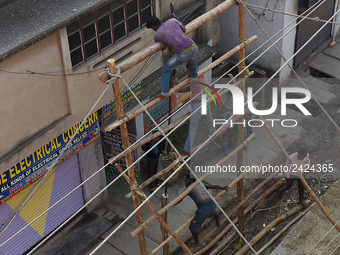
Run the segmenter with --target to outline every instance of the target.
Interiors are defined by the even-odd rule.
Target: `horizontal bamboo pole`
[[[271,229],[284,220],[289,217],[301,210],[303,207],[302,205],[298,205],[298,206],[288,211],[281,215],[265,227],[254,237],[249,241],[249,243],[252,247],[254,245],[266,235]],[[250,248],[247,243],[235,254],[238,255],[244,255]]]
[[[173,200],[166,206],[160,210],[159,211],[158,213],[161,215],[165,212],[167,211],[173,206],[179,202],[193,190],[196,186],[200,184],[198,180],[197,180],[192,184],[183,192],[177,197]],[[136,229],[131,232],[131,235],[134,236],[138,234],[141,231],[148,225],[155,220],[155,217],[153,216],[148,219],[142,225],[137,227]],[[210,174],[210,172],[209,172],[205,174],[200,178],[201,183],[204,179],[206,179]]]
[[[323,205],[320,201],[316,196],[312,189],[311,189],[300,171],[295,172],[298,174],[299,178],[303,184],[304,186],[312,197],[323,213],[335,227],[338,231],[339,233],[340,231],[340,227],[335,220],[327,211]],[[262,116],[257,115],[257,117],[263,121],[265,127],[269,134],[278,146],[288,161],[293,165],[294,165],[294,163],[285,149],[272,131],[269,126],[264,120]]]
[[[157,179],[161,176],[165,174],[175,167],[176,164],[180,162],[180,157],[179,157],[173,161],[170,165],[161,171],[151,177],[143,183],[140,185],[139,185],[138,189],[142,189],[153,181]],[[134,193],[134,191],[132,191],[125,195],[126,198],[130,198]]]
[[[244,210],[244,215],[248,214],[255,205],[264,198],[268,196],[273,192],[274,192],[276,188],[280,187],[281,185],[285,183],[285,179],[281,179],[278,181],[263,193],[250,205]],[[201,255],[205,253],[211,248],[232,228],[232,224],[230,224],[222,231],[207,245],[202,249],[196,253],[194,254],[197,255]],[[239,218],[235,218],[233,222],[235,224],[237,224]],[[221,221],[221,225],[228,220],[225,218]],[[203,240],[203,238],[201,242],[205,242]],[[230,217],[231,214],[227,215]]]
[[[311,207],[310,207],[301,213],[291,221],[278,233],[266,244],[256,253],[260,254],[272,244],[275,240],[291,226],[303,216],[309,211]]]
[[[200,16],[188,24],[186,26],[186,30],[185,34],[188,34],[196,29],[205,23],[217,16],[229,8],[233,5],[236,4],[236,0],[226,0],[211,10]],[[121,73],[122,73],[130,69],[135,66],[142,61],[159,51],[165,48],[166,44],[158,42],[147,48],[142,50],[117,65],[121,69]],[[104,84],[111,77],[104,71],[97,76]]]
[[[133,151],[150,141],[157,137],[158,137],[163,134],[159,131],[141,140],[132,146],[131,147],[131,148],[124,151],[124,153],[123,151],[119,157],[114,157],[109,160],[109,163],[112,164],[118,160],[124,157],[129,153]],[[182,117],[177,120],[173,123],[172,123],[163,129],[162,129],[164,133],[165,133],[172,129],[178,125],[182,122],[183,122],[185,118],[189,116],[190,113],[187,113]]]
[[[142,199],[144,201],[146,201],[146,205],[157,219],[163,228],[170,233],[182,248],[187,254],[193,254],[190,250],[184,243],[177,235],[168,225],[161,216],[149,200],[147,200],[147,196],[145,195],[143,191],[137,189],[136,192]],[[134,183],[131,178],[124,173],[123,175],[126,180],[131,187],[132,185],[133,187]],[[119,164],[116,163],[115,166],[122,174],[123,172],[123,171],[119,165]]]
[[[209,65],[198,72],[198,76],[200,76],[204,74],[214,68],[233,55],[246,46],[243,42],[232,49]],[[105,130],[105,132],[111,131],[126,122],[132,119],[138,115],[144,112],[144,108],[139,108],[134,112],[126,116],[122,119],[115,122],[109,125]],[[175,93],[183,87],[189,84],[189,79],[185,79],[184,81],[177,85],[169,91],[169,96],[170,96]],[[147,109],[158,103],[162,101],[162,99],[160,98],[156,98],[144,105],[145,108]],[[250,38],[249,39],[249,43],[252,43],[258,39],[259,38],[255,35]]]
[[[247,174],[249,173],[244,172],[246,173],[243,173],[233,180],[227,187],[228,187],[227,190],[224,190],[218,193],[214,198],[216,199],[223,195],[226,192],[236,184],[237,184],[237,182]],[[196,213],[194,213],[189,219],[178,228],[175,232],[176,234],[178,233],[185,227],[193,220]],[[170,241],[172,237],[170,236],[165,240],[151,252],[151,254],[155,254],[160,248]]]

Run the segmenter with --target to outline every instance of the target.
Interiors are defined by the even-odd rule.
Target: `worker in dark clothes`
[[[174,14],[170,14],[172,18],[163,23],[160,20],[160,19],[154,16],[149,17],[146,23],[147,28],[153,29],[155,31],[154,38],[154,42],[162,42],[166,44],[171,48],[175,50],[176,54],[171,57],[165,64],[162,69],[161,84],[161,94],[157,95],[158,98],[166,99],[169,97],[170,81],[170,77],[174,69],[184,63],[188,63],[190,70],[190,77],[191,81],[196,81],[198,76],[197,69],[196,57],[198,53],[198,48],[194,41],[185,35],[186,29],[184,25],[180,22]]]
[[[191,222],[189,228],[193,237],[195,242],[191,246],[191,248],[196,248],[200,246],[199,241],[198,235],[198,231],[201,227],[205,220],[209,217],[211,218],[214,217],[217,226],[220,226],[220,222],[217,214],[215,210],[217,206],[207,193],[205,189],[200,184],[194,188],[189,194],[189,195],[193,200],[197,206],[197,210],[194,218]],[[217,189],[228,190],[228,186],[223,187],[216,185],[208,185],[204,184],[207,189]],[[190,174],[188,174],[185,180],[185,184],[187,188],[193,183],[195,182],[195,179],[190,177]]]
[[[159,158],[159,157],[163,151],[165,146],[165,140],[161,142],[150,151],[147,155],[147,162],[148,174],[149,178],[150,178],[157,173]],[[153,139],[147,143],[142,146],[142,151],[147,151],[153,146],[161,139],[164,137],[160,136]],[[149,188],[150,194],[155,190],[156,186],[159,186],[161,182],[158,178],[156,180],[152,182],[149,184]]]

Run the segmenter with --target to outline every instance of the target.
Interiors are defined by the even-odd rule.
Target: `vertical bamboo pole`
[[[245,40],[245,9],[243,5],[239,3],[239,40],[241,41]],[[244,206],[242,205],[238,210],[238,215],[239,223],[238,227],[242,234],[243,233],[244,233],[245,228],[244,221]],[[237,187],[237,199],[238,203],[241,203],[243,199],[243,179],[242,179],[238,182]],[[240,150],[237,155],[237,168],[240,174],[240,170],[243,165],[243,150]],[[239,124],[238,129],[238,144],[242,143],[244,139],[244,128],[242,124]],[[245,61],[240,62],[239,71],[243,73],[240,75],[240,79],[244,77],[244,73],[243,70],[245,66]],[[242,48],[239,52],[239,61],[240,61],[245,58],[245,48]],[[244,94],[245,92],[245,82],[242,82],[241,86],[240,87]],[[243,123],[244,121],[244,116],[240,117],[240,122]]]
[[[113,85],[114,97],[115,101],[117,118],[121,120],[124,116],[124,113],[119,85],[119,81],[116,81]],[[123,145],[126,148],[130,146],[127,126],[124,122],[120,127]],[[143,255],[147,255],[148,253],[144,233],[144,231],[140,231],[138,235],[141,253]],[[109,67],[110,73],[114,74],[116,71],[115,60],[110,58],[107,62]],[[132,167],[128,170],[128,174],[131,180],[134,182],[136,181],[134,167]],[[132,155],[130,151],[126,156],[126,160],[127,168],[133,164]],[[143,222],[141,210],[138,210],[135,215],[137,224]],[[134,208],[137,208],[140,204],[139,198],[138,198],[137,194],[133,194],[133,200]]]
[[[146,201],[145,205],[147,206],[162,226],[164,230],[169,232],[186,253],[186,254],[193,255],[193,254],[190,250],[185,244],[177,235],[167,224],[163,219],[163,218],[158,212],[151,202],[147,199],[147,197],[142,190],[138,189],[135,189],[136,194],[137,194],[141,197],[143,201]],[[135,183],[125,174],[123,174],[124,177],[131,187]],[[122,173],[123,173],[123,171],[120,166],[116,163],[115,165],[118,170]]]
[[[162,195],[161,208],[165,207],[168,203],[168,195],[163,193]],[[161,229],[163,241],[165,241],[168,237],[168,233],[161,224]],[[169,255],[169,242],[168,242],[164,245],[163,250],[163,255]],[[168,214],[166,211],[162,216],[163,220],[167,223],[167,218]]]

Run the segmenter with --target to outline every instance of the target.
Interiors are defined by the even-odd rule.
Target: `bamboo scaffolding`
[[[255,205],[264,198],[268,196],[273,192],[274,192],[276,188],[281,186],[285,181],[284,179],[281,179],[278,181],[263,193],[250,205],[244,210],[244,215],[248,214]],[[201,255],[208,251],[211,248],[232,228],[232,224],[228,224],[226,228],[219,233],[211,242],[202,249],[199,251],[194,254],[196,255]],[[209,238],[211,234],[209,233],[208,235],[203,238],[205,239],[200,242],[204,242],[207,238]],[[238,217],[234,219],[233,223],[236,224],[238,223]],[[224,218],[221,222],[221,225],[228,219]],[[232,214],[227,215],[230,217],[231,215]]]
[[[111,164],[117,161],[122,158],[129,153],[135,150],[148,142],[161,135],[161,133],[159,130],[151,135],[141,140],[134,145],[129,149],[128,149],[121,153],[122,154],[118,157],[114,157],[109,160],[109,161]],[[184,121],[184,119],[188,117],[190,113],[187,113],[182,117],[177,120],[173,123],[164,128],[163,131],[165,133],[169,131]]]
[[[168,195],[163,193],[162,196],[161,208],[165,207],[168,203]],[[169,243],[166,243],[164,246],[163,251],[163,255],[169,255],[169,250],[170,248]],[[167,239],[168,237],[168,232],[161,226],[162,237],[163,241]],[[167,223],[167,220],[168,214],[166,211],[162,216],[163,220]],[[177,234],[176,230],[175,233]]]
[[[187,254],[193,254],[190,250],[184,243],[177,235],[168,225],[161,216],[153,205],[147,198],[143,191],[136,189],[136,194],[137,194],[141,197],[143,201],[147,200],[145,204],[150,210],[157,219],[162,227],[172,235],[173,237],[182,248]],[[134,181],[125,174],[123,174],[124,177],[130,186],[130,187],[134,186]],[[119,165],[115,163],[115,167],[122,173],[123,173],[123,171]]]
[[[167,167],[160,172],[151,177],[139,186],[139,190],[143,188],[150,183],[158,178],[171,170],[180,160],[180,158],[178,158]],[[230,127],[230,122],[223,127],[219,129],[216,135],[216,136],[212,137],[214,138],[208,142],[204,145],[204,147],[211,143],[216,137],[221,134]],[[220,165],[227,161],[228,160],[234,155],[236,154],[234,149],[232,156],[229,154],[228,156],[224,158],[219,162],[216,164]],[[237,115],[231,120],[234,122],[236,122],[241,116],[242,115]],[[199,144],[192,149],[192,153],[193,153],[203,144]],[[130,198],[134,192],[135,191],[132,191],[125,195],[126,198]],[[253,105],[256,106],[258,105],[258,102],[254,102]]]
[[[299,178],[303,184],[304,186],[312,197],[323,213],[330,221],[340,233],[340,227],[335,220],[327,211],[315,194],[309,186],[305,179],[300,171],[295,172],[298,174]],[[281,143],[276,137],[266,122],[262,117],[262,116],[257,115],[258,118],[261,119],[264,124],[264,126],[272,138],[278,146],[288,161],[292,164],[294,164],[294,163],[284,148]]]
[[[224,244],[222,248],[219,250],[216,249],[211,252],[210,255],[218,255],[220,251],[223,248],[228,244],[237,236],[237,232],[235,230],[229,237],[222,241],[222,244]],[[221,245],[220,243],[219,248]]]
[[[194,219],[195,213],[191,216],[191,217],[176,230],[175,233],[178,233],[185,227]],[[249,173],[246,172],[239,176],[235,179],[227,186],[228,188],[228,190],[234,186],[238,181],[239,179],[244,177],[244,176]],[[169,237],[165,240],[151,252],[151,254],[155,254],[159,249],[170,241],[172,237]],[[228,191],[224,190],[220,192],[214,197],[216,199],[223,195],[223,194]]]
[[[183,192],[177,197],[173,200],[166,206],[157,212],[161,215],[165,212],[167,211],[173,206],[182,200],[185,196],[189,194],[191,190],[193,190],[196,186],[200,184],[198,180],[197,180],[192,184]],[[130,233],[133,237],[134,236],[141,232],[145,226],[146,228],[147,226],[148,225],[156,219],[155,216],[152,216]],[[200,178],[200,180],[201,182],[208,177],[211,173],[209,172],[205,174]]]
[[[302,205],[298,205],[298,206],[292,209],[281,215],[265,227],[254,237],[249,241],[249,244],[253,246],[254,245],[264,237],[271,229],[284,220],[289,217],[301,210],[303,207]],[[244,255],[250,248],[246,243],[236,254],[237,255]],[[310,203],[310,201],[307,202]]]
[[[241,4],[239,4],[239,41],[242,42],[245,40],[245,7]],[[241,232],[245,235],[244,231],[245,229],[244,218],[244,206],[240,206],[239,210],[238,208],[238,213],[239,225],[238,227]],[[239,62],[242,61],[239,65],[240,78],[244,77],[244,75],[245,61],[243,60],[245,57],[245,48],[242,48],[239,52]],[[238,182],[237,187],[237,201],[240,203],[243,199],[243,179],[242,179]],[[240,170],[243,165],[243,150],[240,150],[237,154],[237,169],[239,173],[241,171]],[[240,124],[238,127],[238,143],[241,143],[244,139],[244,127]],[[244,81],[240,87],[244,95],[245,91],[245,83]],[[242,116],[240,120],[240,122],[244,122],[244,116]]]
[[[123,105],[122,106],[121,95],[119,85],[119,81],[115,81],[113,85],[114,96],[115,100],[117,117],[119,119],[123,118],[124,114]],[[128,131],[126,123],[120,126],[120,127],[123,146],[128,147],[130,146]],[[138,237],[141,253],[143,255],[147,255],[148,253],[144,234],[144,230],[138,233]],[[109,59],[107,62],[109,67],[110,73],[115,74],[116,72],[115,60]],[[136,181],[134,167],[131,167],[128,171],[129,177],[134,184]],[[126,156],[126,161],[127,167],[131,166],[133,163],[132,155],[130,151]],[[135,215],[136,221],[140,224],[143,222],[141,210],[138,210]],[[134,208],[136,208],[141,204],[138,197],[136,194],[132,196],[133,200]]]
[[[181,159],[178,156],[178,158],[174,160],[171,164],[160,172],[159,172],[151,177],[143,183],[137,187],[139,188],[137,189],[142,189],[153,181],[157,179],[161,176],[165,174],[174,168],[176,164],[180,162]],[[129,198],[133,195],[134,191],[132,191],[125,195],[126,198]]]
[[[245,204],[253,195],[269,181],[278,173],[273,173],[272,175],[267,178],[256,187],[248,196],[231,211],[228,216],[230,217],[237,211],[239,207]],[[229,242],[227,238],[226,240],[222,240],[224,241],[210,254],[215,254],[214,252],[218,253],[218,252],[224,248],[224,246],[228,244]],[[203,242],[209,238],[215,231],[219,229],[218,227],[215,227],[208,233],[204,236],[201,242]]]
[[[238,51],[247,46],[243,43],[242,43],[232,49],[209,65],[198,72],[198,76],[200,76],[204,74],[220,64],[231,56],[238,52]],[[132,119],[138,115],[144,112],[144,108],[139,108],[134,112],[115,122],[109,125],[105,130],[105,132],[110,131],[116,128],[126,122]],[[176,86],[169,91],[169,96],[173,95],[175,93],[180,89],[188,84],[189,84],[189,79],[186,79]],[[157,97],[143,106],[147,109],[156,104],[162,101],[162,99],[158,98]],[[255,35],[248,39],[249,43],[252,43],[258,39],[259,38]]]
[[[200,16],[186,25],[186,30],[185,34],[188,34],[205,23],[217,16],[235,4],[236,4],[236,0],[227,0],[215,7],[211,10]],[[124,61],[117,65],[120,69],[122,73],[130,69],[147,58],[166,47],[167,46],[163,43],[158,42],[153,45],[145,49],[140,51]],[[106,70],[98,75],[98,77],[104,84],[110,77]]]
[[[283,233],[291,226],[303,216],[309,211],[311,207],[310,207],[301,213],[291,221],[278,233],[267,243],[256,253],[260,254],[266,249]]]

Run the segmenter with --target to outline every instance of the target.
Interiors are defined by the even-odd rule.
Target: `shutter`
[[[294,68],[298,67],[308,58],[329,38],[331,34],[332,24],[328,24],[294,57]],[[323,22],[317,22],[310,20],[305,19],[297,26],[297,30],[295,48],[295,52],[299,50],[325,23]],[[334,13],[335,0],[326,0],[323,4],[310,14],[310,17],[319,17],[320,19],[327,20],[331,18]]]
[[[16,218],[0,239],[0,245],[28,223],[34,219],[81,183],[78,155],[76,154],[59,165],[56,171],[47,178],[45,178],[44,183],[33,197],[29,201],[22,211]],[[33,246],[51,232],[84,205],[82,186],[70,195],[51,209],[47,213],[3,246],[0,249],[0,255],[11,255],[22,254]],[[16,205],[29,193],[30,185],[8,201],[0,205],[0,220],[1,225],[12,212],[13,215]]]

